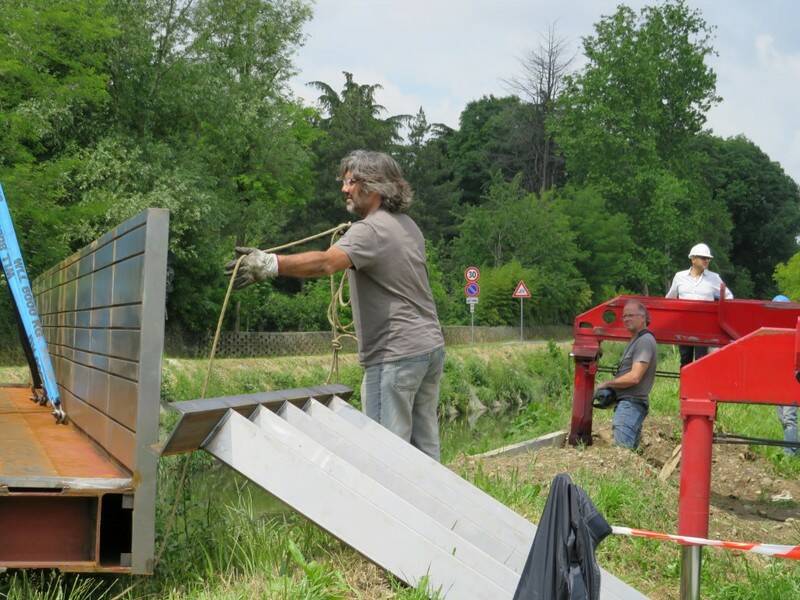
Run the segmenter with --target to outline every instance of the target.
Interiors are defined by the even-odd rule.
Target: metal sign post
[[[479,301],[478,297],[467,297],[466,302],[469,306],[470,310],[471,326],[471,343],[474,343],[474,320],[475,306]]]
[[[531,294],[529,289],[526,285],[523,280],[520,280],[517,285],[511,298],[519,298],[520,302],[520,342],[524,341],[523,329],[523,300],[526,298],[531,298]]]
[[[465,269],[464,276],[467,283],[464,288],[466,298],[466,302],[469,306],[470,310],[471,330],[471,343],[474,343],[474,321],[475,305],[479,302],[480,287],[477,282],[480,277],[480,272],[478,268],[474,266],[470,266]]]
[[[471,327],[471,343],[474,344],[474,319],[475,305],[474,303],[470,303],[470,307]]]

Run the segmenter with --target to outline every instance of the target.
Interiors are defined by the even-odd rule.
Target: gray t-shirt
[[[617,370],[616,377],[632,371],[633,362],[644,362],[648,363],[645,373],[639,383],[631,387],[617,390],[617,397],[622,398],[632,398],[647,402],[649,394],[654,384],[657,361],[657,343],[654,336],[647,330],[641,332],[629,342],[624,351]]]
[[[412,219],[406,215],[378,209],[360,221],[354,223],[336,245],[348,255],[353,267],[347,271],[359,352],[359,361],[365,366],[396,360],[429,352],[444,345],[444,338],[440,327],[427,273],[424,236]]]

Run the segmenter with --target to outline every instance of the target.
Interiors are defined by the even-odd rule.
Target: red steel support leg
[[[716,403],[709,400],[681,399],[681,415],[684,422],[683,432],[680,483],[679,512],[678,534],[698,537],[707,537],[708,526],[713,428],[716,411]]]
[[[575,358],[575,370],[573,400],[573,408],[569,441],[571,445],[583,444],[592,445],[592,399],[595,382],[595,375],[597,371],[597,362],[593,360],[587,360]]]
[[[680,484],[678,533],[682,535],[707,538],[708,534],[709,508],[713,435],[713,427],[716,411],[716,403],[709,400],[681,399],[681,415],[684,422],[683,433]],[[702,547],[686,545],[682,550],[681,575],[681,600],[700,600],[700,586]]]

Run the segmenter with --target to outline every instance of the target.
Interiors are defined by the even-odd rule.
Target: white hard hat
[[[713,258],[712,254],[709,247],[704,243],[698,243],[692,247],[689,253],[688,257],[691,258],[695,256],[700,257],[704,257]]]

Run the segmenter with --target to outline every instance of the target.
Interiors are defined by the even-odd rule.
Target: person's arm
[[[666,298],[678,298],[678,273],[673,278],[671,285],[666,295]]]
[[[617,390],[622,390],[637,385],[643,378],[647,370],[649,362],[634,362],[630,371],[609,381],[604,382],[598,385],[598,389],[606,387]]]
[[[720,276],[714,272],[711,279],[714,299],[719,301],[721,293],[721,287],[724,283]],[[734,299],[733,293],[727,286],[725,283],[725,298],[728,300]]]
[[[349,268],[352,264],[348,254],[336,246],[332,246],[326,252],[314,251],[291,255],[284,255],[280,256],[249,247],[236,247],[236,253],[240,256],[225,265],[225,274],[230,277],[236,270],[236,277],[233,282],[233,289],[240,290],[254,283],[260,282],[278,275],[286,275],[296,277],[314,277],[328,275]]]
[[[726,285],[726,291],[725,296],[727,300],[735,299],[734,298],[734,296],[731,290],[727,287],[727,283]]]
[[[327,251],[312,251],[295,254],[277,256],[278,266],[278,275],[304,278],[328,275],[339,272],[351,267],[352,263],[347,253],[335,246],[331,246]]]

